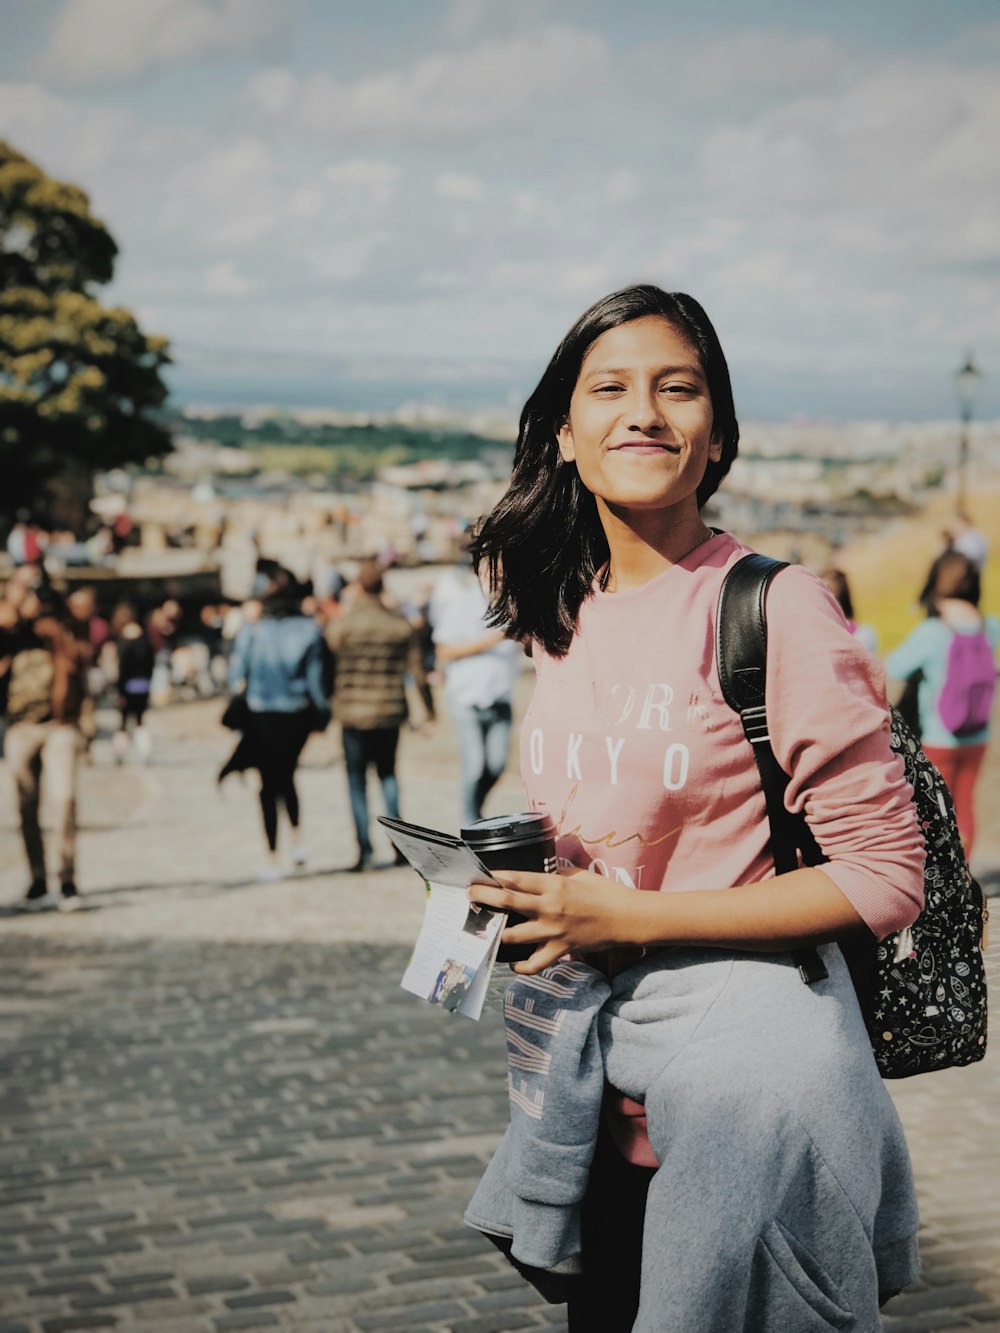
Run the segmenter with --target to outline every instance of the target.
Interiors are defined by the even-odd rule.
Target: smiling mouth
[[[634,454],[657,454],[668,453],[674,455],[680,454],[680,447],[672,443],[647,439],[637,439],[628,441],[612,446],[612,452],[620,452]]]

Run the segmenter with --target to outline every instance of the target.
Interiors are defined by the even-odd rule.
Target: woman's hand
[[[476,883],[468,890],[471,898],[490,907],[520,914],[527,920],[504,930],[502,939],[505,944],[532,944],[538,946],[528,960],[512,964],[515,973],[536,974],[571,952],[591,953],[636,940],[629,930],[641,894],[594,872],[575,868],[559,873],[501,871],[495,876],[504,888]]]

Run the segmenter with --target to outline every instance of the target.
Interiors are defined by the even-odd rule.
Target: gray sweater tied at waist
[[[494,1237],[505,1238],[519,1266],[565,1274],[580,1272],[580,1210],[595,1146],[606,1082],[645,1106],[649,1139],[659,1164],[647,1198],[638,1333],[803,1333],[831,1329],[870,1333],[882,1328],[878,1304],[916,1277],[918,1219],[907,1147],[895,1109],[879,1077],[845,964],[836,946],[821,947],[829,979],[804,987],[789,956],[678,948],[651,954],[611,980],[585,964],[567,962],[513,982],[504,996],[511,1122],[469,1205],[465,1222]]]

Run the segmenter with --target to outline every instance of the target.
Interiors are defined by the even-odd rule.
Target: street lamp
[[[982,374],[975,365],[971,351],[967,355],[964,363],[955,373],[954,377],[961,418],[961,430],[958,461],[958,494],[957,507],[960,514],[966,512],[967,502],[967,473],[970,438],[970,424]]]

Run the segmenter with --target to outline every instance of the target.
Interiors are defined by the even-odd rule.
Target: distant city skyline
[[[516,409],[573,318],[602,293],[636,279],[690,291],[709,309],[730,361],[740,414],[748,418],[945,420],[957,413],[952,375],[970,348],[985,374],[977,417],[1000,418],[1000,7],[995,0],[840,0],[836,6],[804,6],[800,0],[464,0],[283,0],[0,0],[0,133],[52,174],[82,185],[123,250],[108,298],[133,307],[146,330],[170,337],[177,363],[169,379],[178,401],[326,405],[381,411],[420,401]]]

